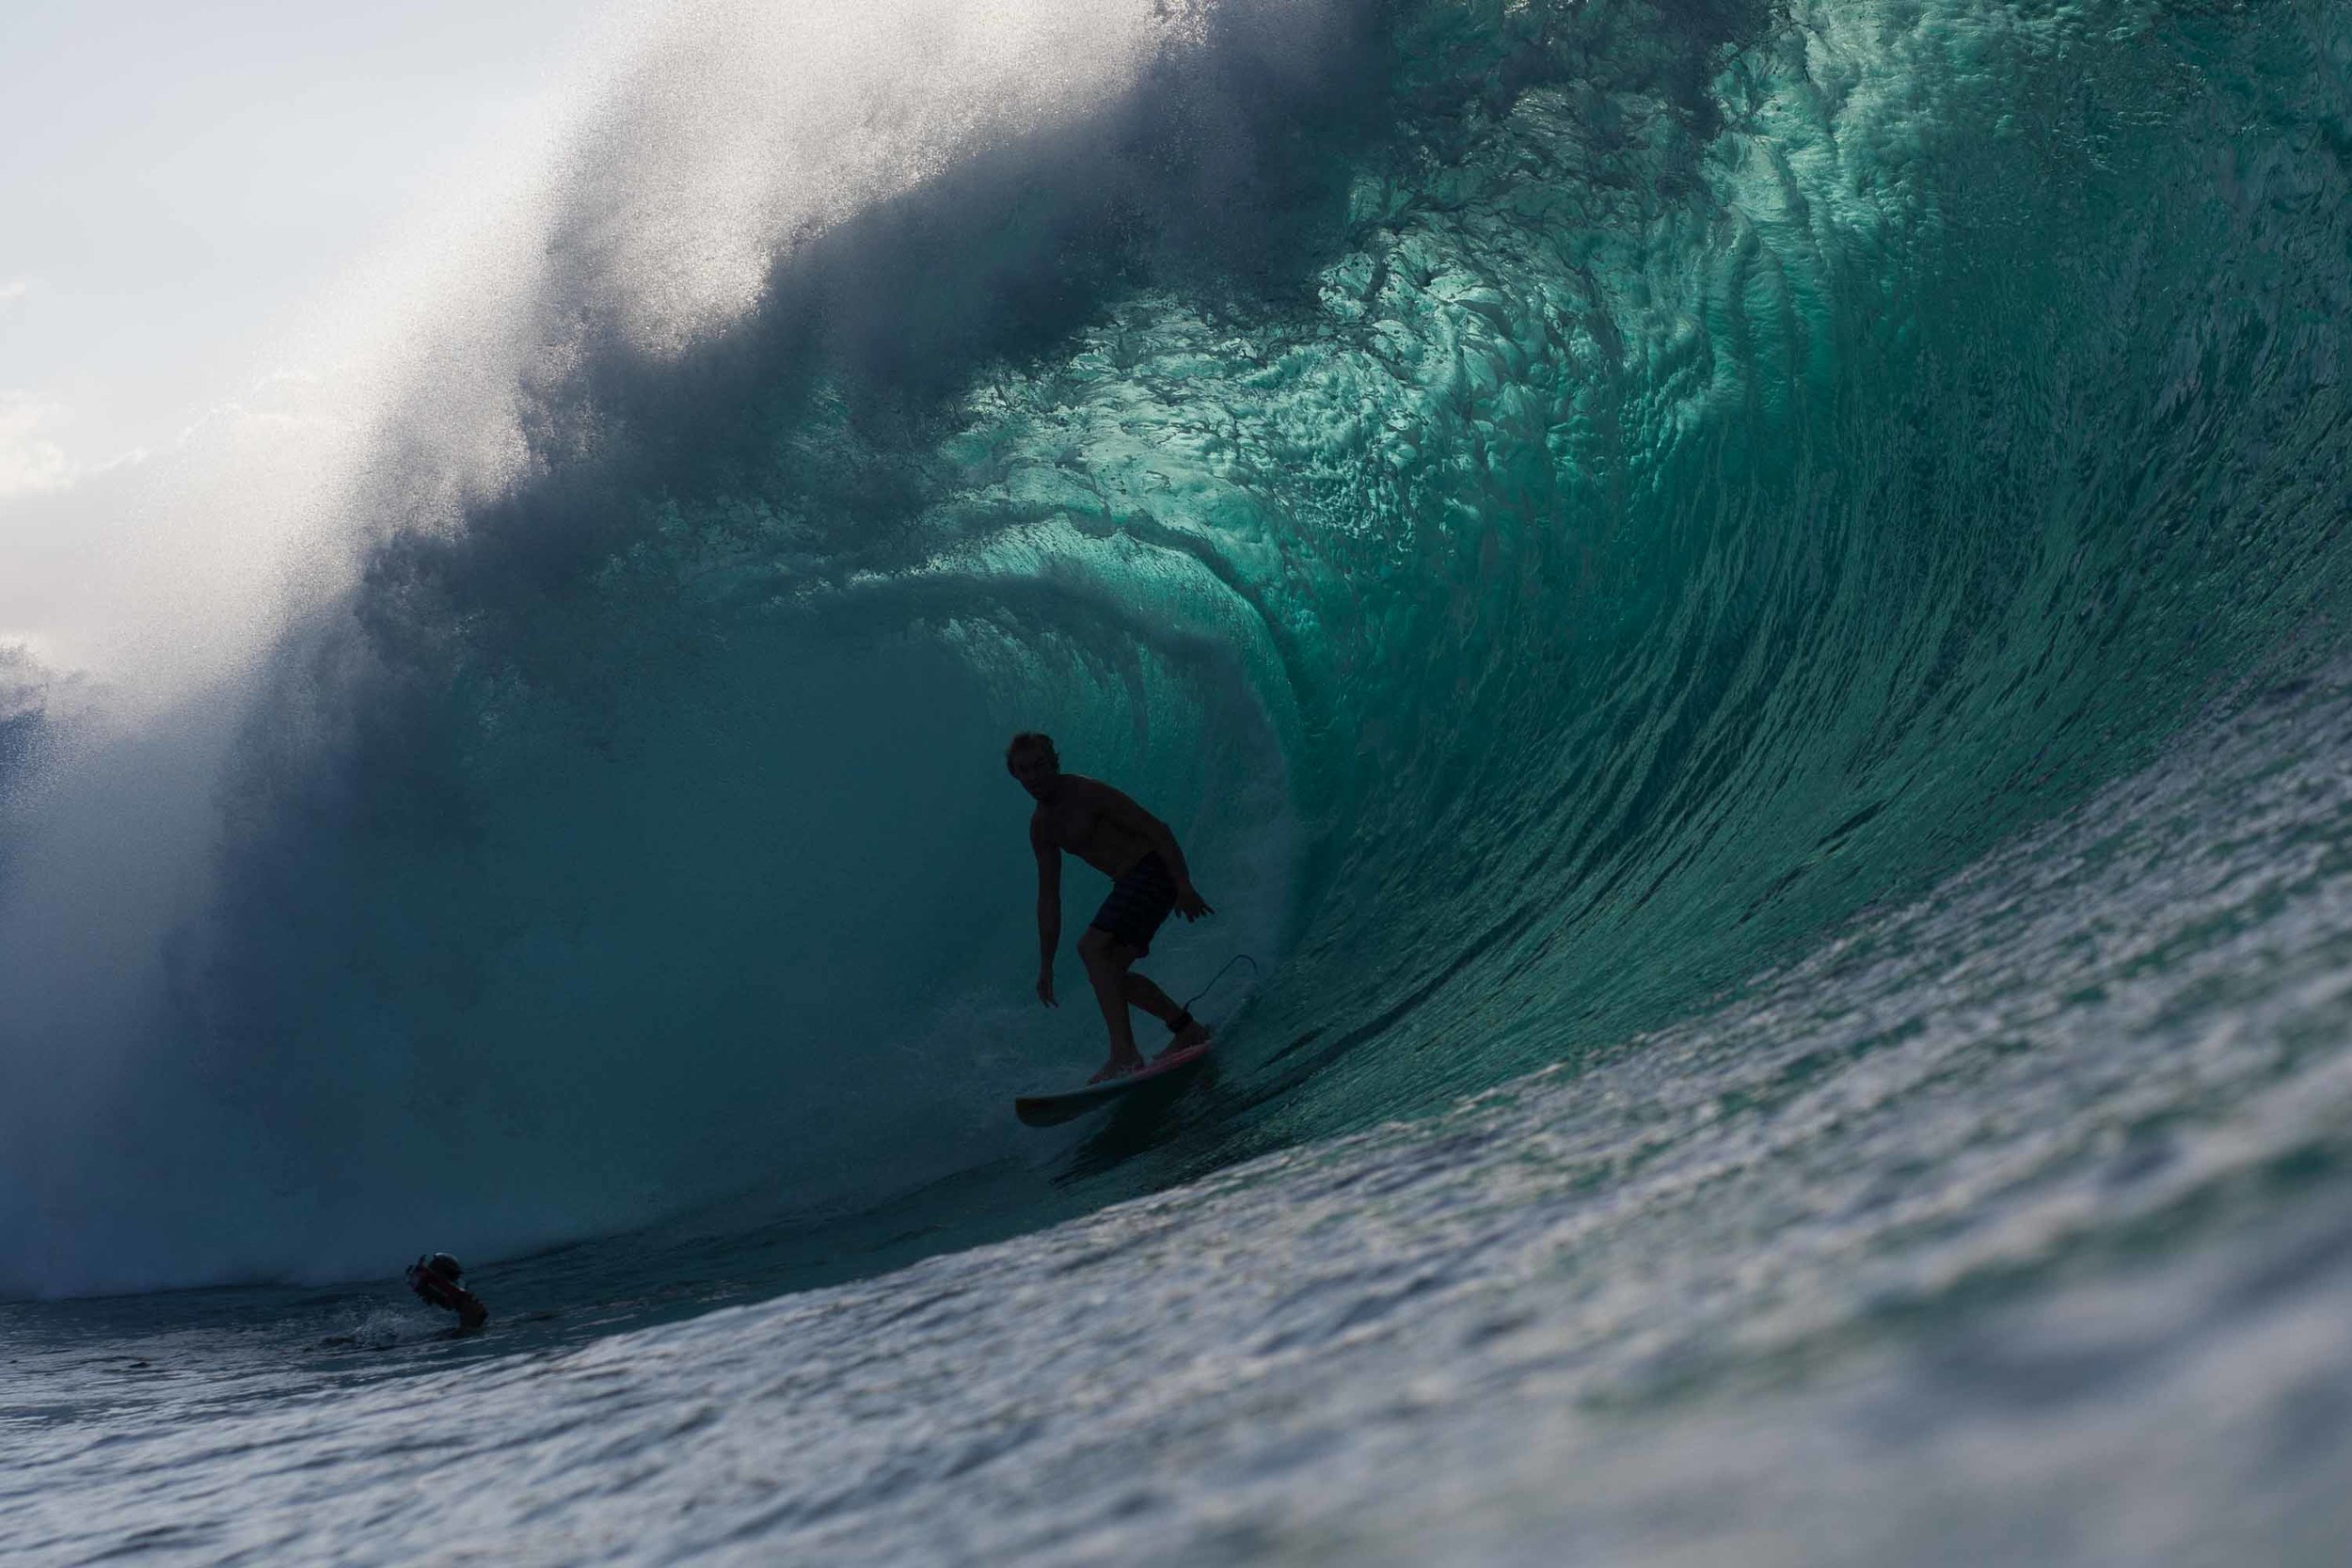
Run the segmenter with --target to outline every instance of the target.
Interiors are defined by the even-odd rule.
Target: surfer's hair
[[[1057,752],[1050,736],[1041,732],[1025,731],[1015,734],[1006,748],[1005,759],[1008,771],[1011,769],[1015,756],[1025,752],[1041,752],[1057,770],[1060,765]]]

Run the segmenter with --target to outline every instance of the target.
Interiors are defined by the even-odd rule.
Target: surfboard
[[[1022,1122],[1034,1128],[1056,1125],[1111,1103],[1137,1091],[1156,1085],[1173,1087],[1205,1063],[1216,1044],[1213,1040],[1166,1054],[1135,1073],[1065,1092],[1020,1097],[1014,1102],[1015,1114]]]

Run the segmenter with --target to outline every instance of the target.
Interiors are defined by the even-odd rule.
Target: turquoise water
[[[2352,1446],[2347,1057],[2352,684],[2341,669],[2190,731],[2151,767],[1901,906],[1870,912],[1727,1006],[1634,1039],[1610,1063],[1543,1070],[1434,1116],[1300,1145],[1003,1241],[920,1253],[927,1223],[968,1244],[1000,1184],[974,1179],[817,1237],[614,1242],[479,1269],[494,1329],[460,1339],[386,1282],[0,1307],[10,1396],[0,1419],[0,1522],[16,1557],[62,1561],[132,1551],[166,1559],[957,1561],[2081,1562],[2336,1561],[2347,1523],[2342,1478]],[[1212,1117],[1247,1097],[1247,1068],[1196,1096]],[[806,1250],[760,1286],[761,1247]]]
[[[1588,4],[880,8],[870,28],[690,9],[584,113],[506,277],[435,318],[326,534],[352,573],[298,606],[224,693],[136,725],[43,711],[35,671],[0,716],[13,791],[0,871],[0,1240],[1,1336],[24,1380],[4,1439],[47,1490],[0,1493],[0,1529],[65,1560],[139,1528],[185,1556],[427,1550],[389,1499],[416,1487],[495,1554],[1203,1560],[1329,1557],[1764,1560],[2201,1560],[2224,1548],[2323,1561],[2344,1450],[2341,825],[2352,25],[2330,7]],[[1217,1078],[1159,1116],[1029,1133],[1006,1102],[1098,1059],[1088,1019],[1034,1007],[1025,803],[997,756],[1027,726],[1169,817],[1220,917],[1165,938],[1151,966],[1181,995],[1247,950],[1262,968],[1210,993],[1226,1039]],[[476,1264],[500,1327],[453,1343],[380,1280],[428,1245]],[[469,1434],[432,1448],[420,1401]]]

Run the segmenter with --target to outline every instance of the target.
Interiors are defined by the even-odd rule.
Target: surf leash
[[[1254,979],[1261,972],[1254,958],[1246,954],[1237,954],[1230,959],[1194,995],[1179,1006],[1181,1012],[1188,1019],[1193,1004],[1213,988],[1238,963],[1248,963]]]

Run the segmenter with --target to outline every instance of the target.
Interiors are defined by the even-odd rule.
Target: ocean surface
[[[236,624],[183,627],[179,680],[0,656],[0,1558],[13,1562],[2342,1563],[2352,1518],[2352,8],[2309,2],[1993,4],[1980,0],[1031,0],[759,5],[651,6],[582,84],[541,169],[350,380],[314,475]],[[1000,757],[1024,727],[1170,820],[1217,917],[1166,932],[1145,967],[1221,1027],[1216,1065],[1191,1091],[1041,1132],[1012,1120],[1013,1095],[1084,1078],[1104,1049],[1071,957],[1058,1012],[1036,1006],[1028,804]],[[433,1248],[460,1255],[494,1320],[469,1336],[407,1297],[400,1267]],[[193,538],[235,510],[241,481],[185,500]],[[1101,879],[1071,874],[1073,930]]]

